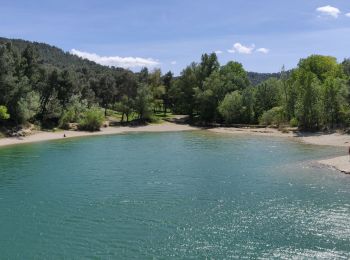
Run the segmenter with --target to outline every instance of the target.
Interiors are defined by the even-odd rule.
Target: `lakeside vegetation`
[[[192,123],[206,125],[215,123],[232,124],[290,125],[305,130],[319,130],[348,127],[350,123],[349,89],[350,85],[350,59],[338,63],[335,57],[315,55],[300,60],[296,69],[273,74],[262,74],[246,72],[240,63],[231,61],[224,65],[220,65],[215,53],[202,55],[200,62],[191,64],[184,69],[178,77],[174,77],[172,72],[163,73],[158,69],[150,71],[146,68],[137,73],[121,68],[105,67],[64,52],[57,48],[44,44],[0,38],[0,126],[4,131],[31,123],[41,128],[59,127],[67,130],[74,125],[79,129],[93,131],[98,130],[104,122],[106,117],[117,119],[121,122],[150,122],[166,116],[170,111],[174,113],[188,115]]]

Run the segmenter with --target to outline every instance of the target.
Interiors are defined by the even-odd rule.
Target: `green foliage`
[[[135,103],[134,105],[134,100],[125,95],[123,95],[120,101],[115,104],[114,109],[117,111],[122,113],[122,117],[121,122],[124,122],[124,114],[126,117],[126,122],[129,122],[129,117],[133,110]]]
[[[251,72],[247,72],[247,75],[250,82],[252,86],[256,86],[265,81],[269,79],[270,78],[274,78],[281,79],[282,75],[282,73],[261,73]],[[288,75],[291,72],[289,71],[285,73]]]
[[[274,107],[279,106],[281,102],[281,82],[275,78],[271,78],[266,81],[260,84],[256,87],[255,98],[255,114],[256,118],[259,118],[264,112],[269,110],[273,108]]]
[[[343,71],[340,65],[337,63],[336,58],[329,56],[316,55],[312,55],[305,59],[301,59],[298,65],[298,70],[301,71],[309,72],[316,76],[318,80],[322,83],[329,77],[342,77],[343,75]]]
[[[101,126],[102,126],[104,119],[104,115],[100,109],[95,107],[94,107],[85,111],[81,116],[81,118],[79,124],[79,129],[89,131],[99,131]]]
[[[76,122],[76,115],[74,111],[75,110],[70,109],[65,111],[64,111],[62,115],[59,120],[59,128],[65,129],[69,129],[69,124],[75,122]]]
[[[343,123],[344,119],[342,116],[342,111],[345,111],[348,104],[346,98],[348,95],[348,89],[345,80],[337,78],[332,78],[330,77],[325,80],[322,90],[323,124],[326,126],[333,128],[336,123]]]
[[[153,114],[161,113],[165,116],[169,109],[175,113],[189,115],[191,119],[209,123],[213,122],[244,123],[257,123],[258,119],[268,123],[277,124],[281,122],[279,115],[285,120],[306,130],[350,126],[350,97],[348,92],[350,88],[350,63],[349,58],[339,65],[334,57],[314,55],[301,60],[296,69],[275,74],[265,74],[247,73],[240,63],[231,61],[221,67],[215,53],[202,55],[200,62],[193,62],[182,71],[179,77],[174,77],[170,71],[164,75],[157,69],[150,72],[145,68],[138,73],[120,68],[102,66],[70,54],[50,45],[17,40],[0,39],[0,103],[6,107],[6,113],[2,107],[2,120],[6,119],[9,124],[20,124],[29,121],[38,121],[43,125],[66,127],[72,122],[80,122],[83,128],[88,125],[94,125],[90,129],[99,129],[98,116],[91,116],[99,109],[87,110],[92,107],[103,107],[105,111],[114,109],[121,113],[122,120],[134,119],[134,115],[143,120],[151,120]]]
[[[295,104],[295,115],[299,122],[299,126],[305,129],[318,129],[322,127],[333,127],[337,124],[349,121],[343,116],[347,113],[341,113],[341,111],[346,111],[347,104],[346,100],[348,96],[344,71],[341,65],[337,63],[335,58],[327,56],[313,55],[306,59],[300,60],[298,68],[291,76],[291,80],[295,82],[297,93],[297,98]]]
[[[195,112],[195,89],[199,87],[197,78],[196,73],[198,67],[196,63],[192,63],[191,65],[186,67],[181,73],[181,76],[176,80],[174,84],[169,91],[170,96],[173,101],[174,106],[174,110],[176,113],[189,115],[191,118]]]
[[[254,123],[256,123],[255,119],[255,115],[254,106],[255,102],[254,89],[251,87],[245,89],[242,91],[242,100],[244,108],[245,108],[242,115],[242,121],[241,123],[249,124]]]
[[[33,119],[36,114],[38,113],[40,105],[40,100],[39,95],[35,92],[33,91],[28,93],[18,101],[17,106],[17,116],[20,123],[24,123]]]
[[[226,123],[240,123],[242,119],[242,115],[246,108],[244,107],[243,106],[243,98],[239,91],[234,91],[234,92],[227,94],[224,99],[220,104],[219,107],[219,111],[220,113],[223,117]]]
[[[275,125],[279,126],[280,124],[284,122],[284,112],[283,107],[275,107],[271,109],[265,112],[264,112],[259,121],[260,124],[265,125]]]
[[[138,89],[134,104],[135,110],[138,114],[140,120],[150,120],[152,116],[153,112],[152,109],[154,100],[153,99],[152,92],[149,85],[145,84],[142,84]]]
[[[196,95],[195,93],[196,103],[199,104],[197,108],[201,118],[203,121],[208,122],[215,121],[217,117],[217,111],[218,103],[221,99],[220,95],[222,91],[223,87],[223,81],[219,72],[215,70],[203,83],[203,88],[195,88]]]
[[[319,80],[312,73],[307,71],[299,76],[298,87],[298,95],[295,108],[296,109],[295,113],[301,127],[304,129],[311,130],[317,129],[320,127],[321,119],[321,86]]]
[[[297,121],[297,117],[296,119],[295,117],[291,119],[289,124],[290,124],[291,127],[297,127],[299,124],[298,119]]]
[[[6,120],[10,118],[10,114],[8,112],[7,107],[1,105],[0,108],[0,120]]]
[[[72,96],[70,102],[67,106],[67,109],[63,111],[63,112],[59,120],[59,124],[58,126],[63,129],[69,129],[69,124],[72,123],[77,123],[81,120],[82,116],[86,111],[88,108],[87,101],[85,100],[80,100],[79,96]]]

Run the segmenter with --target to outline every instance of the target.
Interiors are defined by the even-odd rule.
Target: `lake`
[[[1,258],[21,259],[79,257],[101,259],[198,258],[292,258],[350,258],[350,176],[319,166],[314,160],[344,153],[341,148],[306,145],[286,139],[262,137],[221,135],[204,131],[169,133],[143,133],[71,139],[0,148],[0,246]]]

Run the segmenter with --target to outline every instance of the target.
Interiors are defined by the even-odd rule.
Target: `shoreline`
[[[23,137],[10,137],[0,138],[0,148],[2,147],[15,145],[32,143],[48,141],[55,140],[94,136],[109,135],[130,133],[143,132],[173,132],[188,131],[199,130],[199,128],[192,127],[188,125],[183,125],[167,122],[159,124],[151,124],[143,126],[138,126],[134,127],[128,126],[123,126],[113,127],[111,126],[103,128],[99,131],[93,132],[84,131],[64,130],[58,132],[54,132],[38,131],[30,135]],[[66,137],[63,136],[65,133]]]
[[[170,122],[165,122],[160,124],[153,124],[142,126],[133,127],[127,126],[111,127],[101,128],[101,131],[95,132],[77,131],[67,130],[69,131],[51,132],[39,131],[24,137],[12,137],[0,138],[0,147],[39,142],[54,140],[93,136],[108,135],[142,132],[169,132],[188,131],[201,130],[202,128],[195,127],[185,124],[178,124]],[[335,133],[328,134],[322,133],[298,133],[293,132],[283,133],[273,128],[233,128],[218,127],[205,130],[214,133],[236,135],[250,135],[276,137],[290,138],[295,141],[299,141],[307,144],[329,146],[346,147],[350,146],[350,135]],[[328,167],[334,168],[344,173],[350,174],[350,163],[349,156],[345,155],[327,159],[318,160],[317,162]],[[64,133],[67,137],[62,137]],[[343,152],[347,152],[345,148]]]
[[[282,133],[276,129],[270,128],[228,128],[221,127],[217,128],[213,128],[208,130],[215,133],[230,134],[245,134],[274,137],[280,137],[289,138],[295,141],[299,141],[306,144],[328,146],[344,147],[344,155],[348,152],[346,148],[350,146],[350,135],[338,133],[332,133],[328,134],[324,133],[304,133],[296,132]],[[317,160],[316,162],[323,166],[335,169],[341,172],[346,174],[350,174],[350,159],[348,155],[339,156],[332,158]]]

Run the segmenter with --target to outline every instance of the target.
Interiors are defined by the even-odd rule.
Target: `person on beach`
[[[65,139],[66,135],[65,132],[63,136]],[[349,149],[349,154],[350,152],[350,147]]]
[[[349,162],[350,160],[350,145],[348,149],[349,157]]]

